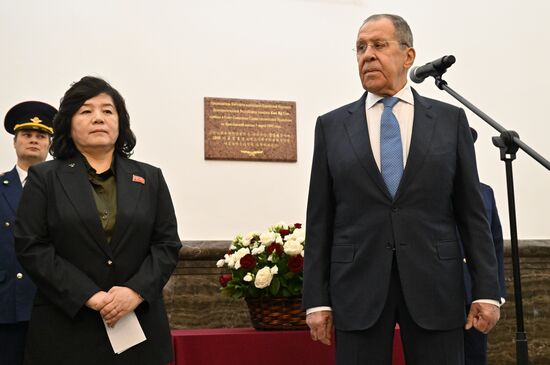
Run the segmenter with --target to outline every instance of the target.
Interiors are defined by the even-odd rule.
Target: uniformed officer
[[[49,104],[36,101],[26,101],[16,105],[9,110],[5,117],[4,125],[7,132],[14,135],[13,143],[17,158],[16,166],[11,170],[0,175],[0,365],[19,365],[23,363],[23,354],[25,339],[31,311],[34,294],[36,289],[18,262],[14,250],[13,228],[17,209],[29,167],[46,160],[53,132],[52,121],[57,110]]]

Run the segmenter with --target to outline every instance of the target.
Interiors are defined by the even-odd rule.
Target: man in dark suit
[[[473,143],[464,111],[448,104],[422,97],[407,85],[407,73],[415,58],[412,34],[406,22],[399,16],[383,14],[369,17],[360,28],[357,39],[357,59],[361,81],[367,92],[357,101],[320,116],[317,121],[307,214],[308,235],[305,256],[303,303],[313,338],[329,345],[334,324],[336,331],[336,360],[339,365],[370,364],[381,365],[390,364],[394,326],[399,322],[407,365],[464,364],[463,327],[474,327],[486,334],[499,319],[497,271],[493,246],[480,192]],[[456,227],[460,232],[474,281],[473,294],[475,300],[466,319],[462,262]]]
[[[52,121],[57,109],[45,103],[34,101],[26,101],[18,104],[10,109],[5,117],[4,125],[7,132],[14,135],[13,141],[17,159],[15,167],[11,170],[0,175],[0,335],[0,365],[22,365],[23,352],[32,303],[36,288],[19,263],[15,256],[13,230],[17,209],[29,167],[46,160],[52,132]]]
[[[502,229],[492,188],[488,185],[480,183],[480,188],[487,218],[488,219],[497,260],[499,288],[500,290],[500,303],[504,305],[506,294],[506,290],[504,277],[503,254],[503,238]],[[487,334],[481,332],[473,328],[464,331],[465,365],[487,365]],[[472,302],[472,280],[467,263],[467,259],[464,259],[464,276],[466,292],[466,311],[468,312]],[[475,129],[470,128],[474,144],[477,139],[477,133]]]

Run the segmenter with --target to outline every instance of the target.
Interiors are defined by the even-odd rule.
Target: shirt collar
[[[27,171],[23,169],[17,165],[16,164],[16,169],[20,179],[22,185],[24,185],[24,183],[28,175],[28,171]]]
[[[414,99],[413,95],[412,90],[408,82],[404,87],[393,96],[398,98],[402,101],[412,105],[414,105]],[[369,109],[378,103],[384,97],[382,96],[368,92],[366,99],[366,108]]]
[[[104,180],[111,176],[115,176],[115,164],[116,154],[113,154],[113,157],[110,168],[102,173],[101,174],[97,174],[97,172],[89,163],[86,158],[82,153],[81,155],[82,159],[86,167],[87,171],[88,174],[90,178],[98,178],[102,180]]]

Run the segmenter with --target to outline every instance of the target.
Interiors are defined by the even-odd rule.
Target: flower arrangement
[[[298,223],[291,225],[282,222],[268,228],[264,233],[251,232],[243,236],[239,234],[233,240],[228,252],[216,263],[219,268],[226,267],[230,270],[230,274],[224,274],[219,277],[222,293],[233,298],[289,297],[301,295],[302,291],[305,235],[305,229]]]

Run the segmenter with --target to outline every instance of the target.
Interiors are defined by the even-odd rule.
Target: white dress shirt
[[[28,174],[28,171],[24,170],[20,167],[17,164],[16,166],[16,170],[18,173],[22,186],[24,186],[25,185]]]

